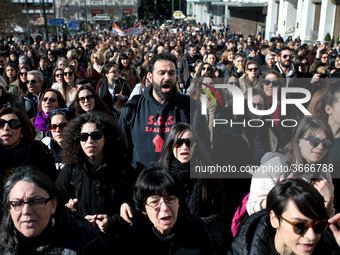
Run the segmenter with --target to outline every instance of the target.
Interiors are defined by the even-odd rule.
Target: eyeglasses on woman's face
[[[325,149],[329,149],[332,145],[332,141],[327,139],[325,139],[321,140],[320,138],[316,137],[310,137],[308,138],[301,138],[308,141],[309,141],[309,143],[313,148],[317,147],[321,142],[323,147]]]
[[[87,95],[83,97],[79,97],[78,100],[79,102],[84,103],[85,101],[86,100],[91,101],[95,98],[94,97],[93,95]]]
[[[92,138],[90,139],[97,140],[95,141],[102,139],[104,135],[101,131],[96,131],[89,133],[85,133],[83,132],[78,134],[78,137],[81,142],[86,142],[90,136]]]
[[[14,130],[19,130],[17,129],[21,128],[21,124],[20,120],[16,119],[4,120],[6,119],[0,119],[0,130],[4,128],[6,124],[7,123],[10,128]]]
[[[49,201],[53,199],[54,198],[48,197],[50,198],[39,198],[30,200],[25,202],[23,201],[9,201],[9,204],[10,206],[13,210],[18,212],[22,210],[25,204],[29,205],[31,208],[36,209],[44,207]]]
[[[280,218],[288,223],[292,226],[294,233],[301,236],[305,234],[308,230],[311,226],[312,227],[315,233],[318,234],[323,234],[326,230],[328,226],[328,222],[327,220],[323,220],[311,222],[303,221],[298,221],[292,222],[281,216]]]
[[[163,203],[164,203],[169,207],[173,207],[177,205],[178,205],[179,199],[175,196],[170,196],[166,197],[158,196],[155,195],[148,198],[145,204],[150,207],[154,209],[155,210],[159,210],[162,204]]]
[[[74,73],[71,71],[67,72],[64,72],[64,76],[72,76]]]

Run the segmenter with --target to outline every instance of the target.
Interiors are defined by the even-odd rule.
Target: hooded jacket
[[[132,98],[123,109],[120,116],[119,124],[126,137],[128,146],[129,156],[132,157],[132,167],[140,170],[149,163],[157,161],[165,139],[173,126],[180,122],[189,123],[195,128],[203,142],[206,141],[206,148],[210,147],[209,136],[209,131],[205,116],[200,114],[200,104],[186,95],[182,95],[175,90],[172,96],[162,104],[152,97],[152,92],[153,86],[149,85],[143,92],[142,95],[138,95]],[[134,105],[131,101],[137,101]],[[138,97],[138,100],[134,99]]]

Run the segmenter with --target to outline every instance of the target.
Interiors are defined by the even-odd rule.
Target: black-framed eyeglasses
[[[328,226],[329,225],[327,220],[323,220],[311,222],[303,221],[298,221],[292,222],[288,220],[281,216],[280,218],[288,223],[292,226],[294,233],[301,236],[305,234],[308,230],[311,226],[312,227],[315,233],[318,234],[323,234],[326,230]]]
[[[95,140],[99,140],[103,138],[104,134],[100,131],[93,131],[95,132],[87,133],[79,133],[78,136],[79,140],[83,142],[86,142],[90,136],[91,138],[91,139]]]
[[[19,75],[21,76],[26,75],[27,77],[27,72],[20,72]]]
[[[177,148],[183,145],[183,143],[185,143],[187,147],[194,147],[196,144],[196,142],[194,138],[186,139],[178,138],[175,143],[174,147]]]
[[[293,55],[290,55],[286,54],[281,57],[286,58],[290,57],[288,58],[292,59],[293,57]]]
[[[55,98],[49,97],[51,98],[47,97],[45,97],[41,100],[46,103],[48,101],[50,103],[55,103],[57,100]]]
[[[61,73],[59,73],[54,75],[57,77],[61,77],[65,74]]]
[[[48,125],[49,130],[54,131],[56,131],[57,128],[64,130],[67,126],[68,124],[68,122],[62,122],[58,124],[52,124]]]
[[[280,82],[277,80],[264,80],[263,83],[263,85],[269,86],[271,83],[273,87],[275,87],[280,86]]]
[[[21,123],[20,120],[16,119],[12,119],[8,120],[0,119],[0,129],[3,129],[6,123],[7,123],[9,127],[13,130],[17,130],[21,127]]]
[[[64,76],[68,76],[67,75],[71,76],[75,73],[71,72],[64,72]]]
[[[155,210],[159,210],[161,206],[162,203],[165,203],[168,207],[172,207],[176,206],[179,202],[179,199],[175,196],[171,196],[164,198],[165,197],[157,196],[152,196],[148,203],[144,203],[148,206],[154,209]],[[163,202],[162,199],[163,198]]]
[[[48,198],[43,198],[33,199],[25,202],[23,201],[9,201],[9,204],[11,208],[15,211],[21,211],[26,203],[27,204],[31,207],[34,208],[41,208],[45,206],[49,201],[53,199],[54,198],[50,197]]]
[[[317,147],[321,142],[324,149],[329,149],[332,145],[332,141],[327,139],[321,140],[320,138],[316,137],[312,137],[308,138],[302,138],[305,140],[309,141],[309,144],[313,147]]]
[[[27,80],[26,83],[29,84],[29,83],[36,84],[37,82],[37,81],[33,79],[31,80]]]
[[[93,95],[87,95],[83,97],[80,97],[79,96],[78,101],[82,103],[86,101],[85,100],[91,101],[95,98],[94,97]]]
[[[253,103],[253,107],[256,108],[257,105],[259,108],[264,106],[264,102],[260,102],[258,103]]]

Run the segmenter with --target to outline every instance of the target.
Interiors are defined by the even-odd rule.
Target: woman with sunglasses
[[[231,250],[227,253],[228,255],[239,254],[259,254],[264,255],[277,254],[281,255],[288,254],[295,254],[299,255],[306,254],[336,254],[339,252],[340,238],[340,233],[335,224],[340,222],[340,213],[329,219],[329,215],[324,205],[324,197],[310,184],[299,178],[295,179],[287,179],[280,182],[274,186],[267,196],[267,208],[258,212],[253,214],[244,220],[238,233],[232,243]]]
[[[281,88],[285,86],[283,79],[283,78],[280,73],[274,70],[271,70],[266,72],[262,74],[258,84],[258,86],[262,91],[265,95],[267,103],[269,110],[272,106],[273,102],[273,94],[275,87],[276,89],[277,101],[276,99],[277,104],[276,108],[273,114],[273,119],[275,119],[274,124],[280,128],[281,130],[282,126],[280,124],[280,120],[284,120],[283,119],[281,115],[281,104],[280,106],[281,100]]]
[[[87,68],[86,75],[87,76],[90,78],[93,85],[96,86],[98,82],[101,78],[102,77],[101,74],[102,68],[103,68],[105,63],[105,59],[104,55],[100,52],[98,51],[96,51],[92,53],[90,57],[90,61]]]
[[[184,185],[186,193],[184,198],[193,216],[200,217],[206,224],[217,246],[221,249],[223,239],[222,234],[223,225],[221,221],[224,210],[224,190],[222,185],[219,181],[206,179],[194,178],[190,178],[190,172],[195,164],[200,165],[209,164],[211,161],[208,154],[200,143],[198,136],[191,126],[185,123],[177,123],[171,130],[162,147],[158,163],[161,167],[174,173]],[[130,223],[135,220],[131,211],[130,207],[124,204],[121,211],[121,216]],[[201,192],[206,191],[206,196]]]
[[[250,60],[250,61],[247,62],[245,66],[245,73],[241,76],[239,80],[240,84],[240,87],[244,94],[245,93],[249,87],[255,88],[257,85],[259,77],[259,64],[255,61]]]
[[[49,135],[50,134],[48,128],[48,122],[50,111],[59,108],[66,108],[66,104],[64,99],[59,91],[52,89],[46,89],[42,94],[39,103],[38,108],[38,112],[36,117],[32,119],[32,124],[33,122],[37,133],[35,138],[36,140],[40,140]]]
[[[215,255],[215,251],[212,239],[205,225],[202,221],[191,215],[186,202],[186,191],[178,177],[173,172],[156,165],[150,165],[140,173],[134,186],[133,199],[134,204],[133,208],[138,220],[121,235],[118,244],[117,254],[147,254],[151,255],[166,254],[194,254]]]
[[[7,177],[2,196],[1,212],[0,249],[0,254],[109,254],[108,246],[100,235],[100,232],[95,230],[90,223],[78,216],[65,209],[60,200],[59,193],[54,183],[49,177],[30,166],[26,167],[16,168],[11,175]]]
[[[53,83],[51,88],[56,90],[60,92],[62,95],[68,107],[69,106],[70,106],[72,102],[72,96],[76,91],[75,87],[70,89],[70,88],[64,77],[64,69],[62,68],[55,68],[53,73],[53,77],[54,83]]]
[[[57,109],[51,110],[49,115],[48,122],[48,129],[51,135],[45,137],[41,140],[52,152],[54,157],[56,168],[59,174],[64,166],[60,158],[61,148],[63,141],[63,131],[67,128],[68,122],[72,119],[73,115],[67,108],[59,108]]]
[[[126,181],[124,173],[126,165],[124,158],[125,149],[125,138],[116,121],[111,116],[97,112],[95,113],[83,114],[70,121],[63,134],[63,145],[61,155],[62,161],[65,165],[58,177],[56,185],[60,192],[62,197],[62,202],[73,211],[77,212],[88,220],[91,224],[104,233],[111,243],[115,235],[122,231],[121,227],[126,227],[126,223],[119,216],[120,205],[127,200],[128,193],[125,189],[125,185]]]
[[[66,90],[66,102],[70,103],[74,100],[76,91],[76,87],[75,82],[78,77],[77,71],[74,66],[70,65],[69,65],[64,68],[63,73],[64,79],[67,85]]]
[[[311,78],[313,75],[309,72],[309,68],[310,66],[307,58],[303,55],[298,55],[293,61],[294,66],[297,71],[297,77],[302,78]]]
[[[53,160],[53,155],[41,141],[34,140],[36,133],[33,125],[25,113],[17,108],[4,108],[0,110],[0,176],[4,177],[10,175],[15,167],[24,166],[28,166],[28,165],[37,167],[41,171],[47,174],[52,180],[56,180],[57,174]],[[0,191],[2,190],[3,182],[5,178],[0,178]]]
[[[196,75],[196,78],[200,78],[207,74],[213,74],[213,68],[211,64],[207,62],[203,62],[199,68]]]
[[[27,85],[27,73],[31,70],[30,68],[26,66],[21,66],[23,67],[19,68],[18,75],[18,96],[22,96],[26,95],[28,90]]]
[[[87,85],[83,85],[77,90],[74,102],[74,106],[75,114],[76,116],[87,113],[98,112],[102,112],[107,114],[111,114],[111,112],[107,105],[105,103],[98,95],[93,88]],[[116,116],[113,111],[111,115]]]
[[[280,153],[271,152],[264,155],[261,160],[261,166],[253,172],[252,180],[251,182],[249,199],[246,206],[249,214],[252,214],[265,208],[267,202],[266,198],[271,188],[283,179],[294,178],[301,178],[307,182],[312,183],[324,198],[326,210],[329,216],[332,214],[333,209],[334,191],[331,174],[330,173],[334,166],[327,164],[329,150],[333,144],[334,138],[331,127],[324,121],[318,118],[312,117],[304,117],[295,128],[291,139],[286,146],[282,149]]]
[[[322,118],[325,121],[331,126],[332,132],[334,136],[334,143],[329,153],[328,163],[335,164],[340,162],[340,155],[339,151],[340,143],[340,88],[337,82],[328,87],[322,95],[319,99],[319,103],[314,109],[311,113],[314,116]]]

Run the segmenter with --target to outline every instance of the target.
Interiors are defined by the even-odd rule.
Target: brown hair
[[[34,127],[32,123],[29,119],[27,115],[22,111],[20,109],[7,107],[0,110],[0,117],[5,116],[3,115],[13,114],[17,116],[21,123],[21,132],[23,136],[22,135],[21,141],[26,144],[33,144],[36,134],[35,128]]]
[[[59,107],[57,108],[67,108],[66,103],[61,93],[58,91],[54,89],[48,89],[46,90],[42,93],[41,98],[39,102],[38,109],[38,111],[42,111],[42,104],[44,96],[47,92],[53,92],[57,95]]]

